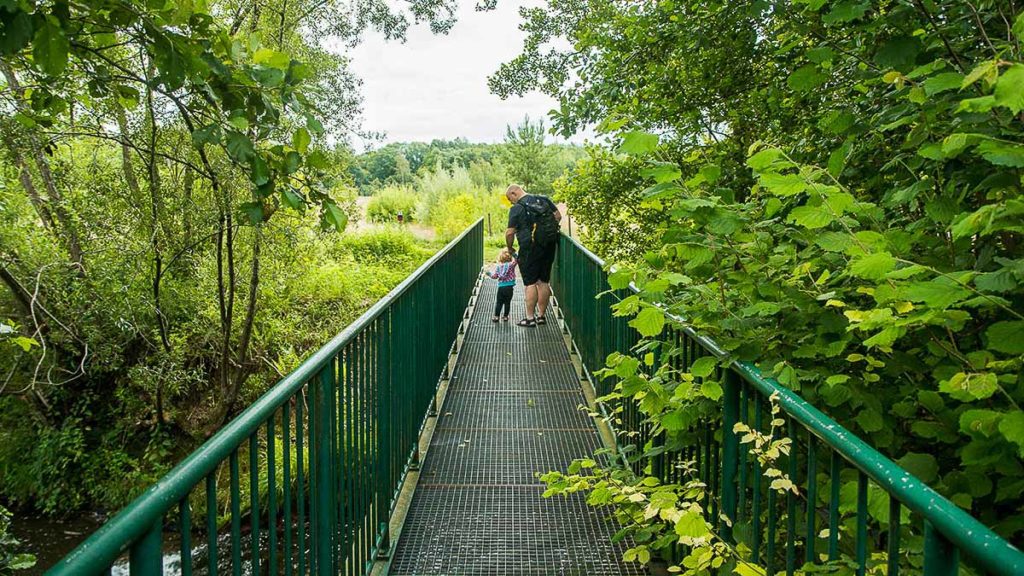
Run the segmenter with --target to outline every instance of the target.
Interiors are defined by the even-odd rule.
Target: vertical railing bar
[[[180,541],[180,564],[181,576],[192,576],[192,551],[191,534],[192,526],[190,499],[191,492],[179,501]]]
[[[894,496],[890,494],[889,501],[889,523],[887,537],[887,572],[886,576],[898,576],[899,572],[900,558],[899,548],[900,544],[901,512],[901,505],[898,499]]]
[[[284,552],[283,556],[285,576],[292,576],[293,570],[292,541],[292,505],[291,458],[291,416],[290,401],[286,401],[282,407],[283,464],[283,517],[284,539]]]
[[[857,528],[856,551],[857,575],[862,576],[866,573],[867,563],[867,540],[868,536],[867,529],[868,509],[867,511],[868,495],[868,480],[866,475],[862,472],[858,471],[857,490],[857,509],[856,524]]]
[[[278,575],[277,538],[277,481],[275,420],[275,416],[273,413],[267,421],[266,430],[268,472],[268,543],[269,551],[268,555],[269,575],[274,576]]]
[[[218,507],[216,485],[216,469],[206,476],[205,489],[206,487],[206,505],[207,521],[206,525],[207,535],[207,571],[208,575],[212,576],[218,573],[218,530],[217,517]]]
[[[241,576],[242,572],[241,549],[241,518],[239,464],[238,448],[231,452],[229,460],[230,476],[231,534],[232,572],[234,576]]]
[[[254,431],[249,437],[249,468],[250,490],[250,524],[251,574],[260,574],[260,509],[259,486],[259,446],[257,432]]]
[[[831,451],[830,466],[830,491],[829,514],[828,557],[829,562],[835,562],[838,558],[838,542],[840,526],[839,524],[840,518],[839,512],[842,464],[841,457],[837,451]]]
[[[796,497],[792,490],[786,490],[786,551],[786,566],[787,576],[793,576],[796,566],[795,533],[797,528],[796,507]],[[786,418],[787,430],[790,443],[790,450],[787,460],[789,479],[795,485],[799,485],[797,476],[798,470],[798,442],[795,422],[790,418]]]
[[[304,412],[307,384],[296,393],[295,418],[296,457],[297,515],[298,572],[299,576],[304,576],[306,572],[306,527],[305,498],[306,484],[305,463],[307,449],[304,445],[305,426],[304,421]]]
[[[752,561],[756,564],[760,563],[761,551],[763,540],[761,527],[762,475],[760,460],[755,456],[752,460],[752,508],[751,517],[753,542],[752,551]],[[756,391],[754,396],[754,419],[753,428],[757,433],[761,431],[763,415],[762,404]]]
[[[934,528],[932,524],[926,520],[924,524],[924,561],[923,572],[924,576],[956,576],[959,571],[959,550]]]
[[[817,500],[817,468],[816,439],[811,432],[807,430],[807,468],[805,521],[806,525],[805,534],[805,562],[812,564],[815,560]]]
[[[162,519],[154,523],[139,540],[132,544],[129,551],[129,576],[161,576],[163,572],[162,526]]]

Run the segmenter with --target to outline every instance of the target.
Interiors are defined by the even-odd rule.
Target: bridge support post
[[[737,518],[737,509],[738,491],[743,488],[738,485],[737,477],[739,460],[739,439],[733,428],[738,423],[740,408],[740,385],[739,376],[729,368],[724,368],[723,373],[723,415],[722,438],[722,467],[721,510],[726,519],[721,520],[719,529],[722,539],[728,542],[732,541],[733,524]]]

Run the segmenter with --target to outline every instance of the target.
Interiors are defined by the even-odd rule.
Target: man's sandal
[[[493,316],[491,320],[491,321],[495,323],[499,322],[499,317],[497,316]]]
[[[515,324],[518,326],[523,327],[536,327],[537,323],[536,320],[529,318],[524,318]]]
[[[540,316],[536,317],[535,321],[537,325],[545,325],[546,323],[546,318],[543,316]]]

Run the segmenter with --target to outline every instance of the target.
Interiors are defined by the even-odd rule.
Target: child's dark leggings
[[[498,287],[494,316],[508,316],[510,313],[510,306],[513,296],[514,286]],[[504,314],[500,313],[504,308]]]

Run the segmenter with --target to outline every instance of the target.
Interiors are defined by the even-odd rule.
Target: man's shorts
[[[546,246],[530,245],[520,250],[519,257],[519,266],[524,286],[529,286],[539,282],[550,283],[551,271],[558,245],[557,240],[551,244]]]

